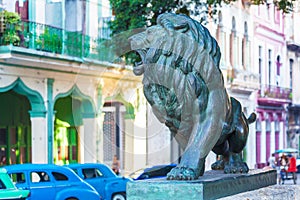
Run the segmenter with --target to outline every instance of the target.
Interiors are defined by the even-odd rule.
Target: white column
[[[84,163],[85,161],[85,145],[84,141],[85,143],[84,136],[84,130],[83,126],[79,126],[81,127],[76,127],[76,128],[78,132],[78,153],[79,157],[78,162],[80,163]]]
[[[246,147],[247,149],[247,158],[246,163],[247,161],[248,166],[250,169],[254,169],[255,168],[256,160],[256,132],[255,123],[249,125],[249,134]]]
[[[225,49],[224,47],[225,51],[225,61],[227,66],[226,67],[230,66],[231,65],[230,62],[230,47],[231,49],[230,44],[230,32],[229,35],[226,31],[225,34],[225,43],[224,41],[225,45]]]
[[[270,138],[271,136],[270,141],[270,154],[274,153],[275,151],[275,121],[272,121],[271,124],[271,134]]]
[[[263,163],[265,163],[267,159],[266,156],[266,121],[262,121],[261,124],[261,158],[260,162]]]
[[[127,174],[133,171],[134,171],[134,135],[133,137],[134,129],[134,120],[132,119],[125,119],[125,132],[124,130],[125,138],[125,145],[124,162],[125,160],[124,172],[122,172],[123,175]]]
[[[284,122],[280,122],[279,126],[280,125],[279,141],[279,149],[285,148],[284,147],[284,145],[285,141],[284,143],[285,138],[284,127]]]
[[[103,140],[103,127],[104,117],[104,113],[101,113],[97,119],[97,130],[98,128],[96,143],[97,161],[102,162],[103,162],[104,158],[103,145],[104,147]]]
[[[83,134],[81,134],[83,141],[81,141],[82,143],[83,149],[80,150],[84,152],[84,159],[82,159],[82,161],[87,162],[96,162],[97,158],[96,157],[96,136],[97,128],[96,118],[84,118],[83,121]]]
[[[47,158],[48,160],[47,154],[48,156],[48,139],[47,130],[46,126],[47,122],[46,118],[38,117],[33,117],[35,118],[31,118],[31,122],[32,140],[32,163],[48,163]]]

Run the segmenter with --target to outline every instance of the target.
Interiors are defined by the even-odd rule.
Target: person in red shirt
[[[296,162],[296,158],[294,156],[290,155],[289,156],[289,163],[288,172],[297,172]]]

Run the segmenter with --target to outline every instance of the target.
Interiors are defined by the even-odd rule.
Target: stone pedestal
[[[152,179],[140,181],[130,182],[127,185],[127,200],[169,200],[173,199],[198,200],[207,200],[220,198],[265,187],[276,184],[276,170],[250,170],[248,174],[226,174],[222,171],[217,171],[213,170],[205,172],[203,176],[196,180],[192,181],[170,181],[163,179]]]

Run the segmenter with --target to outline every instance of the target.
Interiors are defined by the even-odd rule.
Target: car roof
[[[98,163],[73,163],[71,164],[66,165],[64,166],[77,167],[82,167],[82,166],[86,167],[90,166],[91,167],[99,166],[108,167],[106,164]]]
[[[0,168],[0,173],[7,173],[7,170],[4,168]]]
[[[26,163],[24,164],[16,164],[5,166],[4,168],[8,170],[8,171],[11,170],[15,169],[22,170],[29,170],[36,169],[34,170],[51,169],[65,169],[69,170],[67,168],[59,165],[51,164],[38,164]]]
[[[27,163],[23,164],[18,164],[10,165],[3,167],[10,173],[25,171],[32,171],[47,170],[60,172],[66,175],[68,175],[71,180],[76,180],[77,182],[80,178],[76,175],[77,174],[70,169],[70,168],[63,166],[52,164],[32,164]]]
[[[104,171],[107,176],[117,176],[112,170],[110,167],[105,164],[101,163],[74,163],[70,164],[64,166],[68,167],[72,169],[85,168],[99,168]]]
[[[174,167],[178,164],[166,164],[164,165],[157,165],[145,168],[144,171],[150,171],[155,170],[166,167],[171,166],[169,167]]]

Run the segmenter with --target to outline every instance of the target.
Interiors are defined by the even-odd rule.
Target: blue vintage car
[[[97,191],[91,186],[76,175],[73,171],[66,167],[49,164],[18,164],[14,165],[6,166],[3,168],[5,168],[15,184],[17,188],[22,189],[26,189],[30,190],[30,196],[27,200],[86,200],[84,199],[93,200],[97,200],[101,199],[101,198]]]
[[[126,198],[126,184],[128,181],[132,181],[131,179],[123,177],[117,176],[107,165],[98,163],[88,163],[84,164],[74,164],[66,165],[75,171],[79,176],[95,188],[101,196],[103,196],[105,200],[125,200]]]

